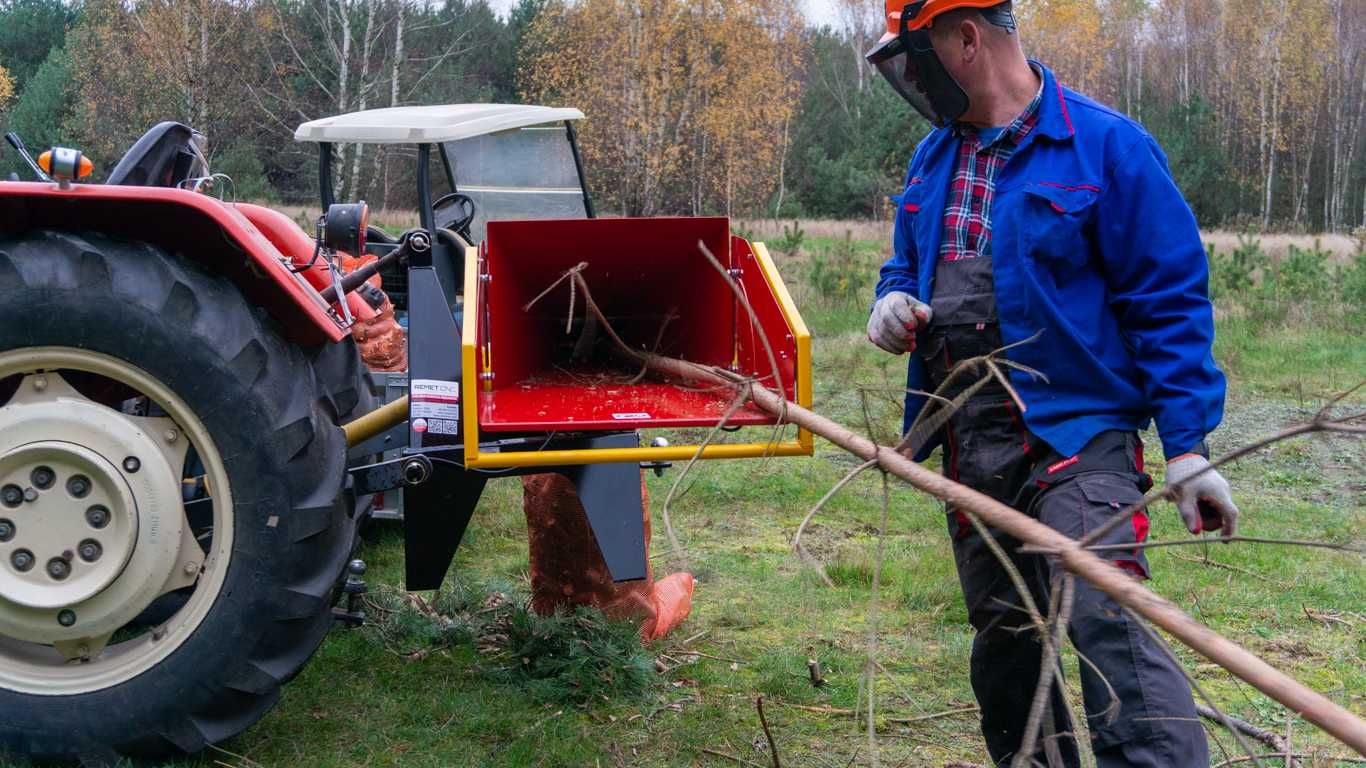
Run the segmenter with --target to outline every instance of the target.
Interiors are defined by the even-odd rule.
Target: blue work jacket
[[[1221,421],[1226,383],[1212,356],[1213,315],[1208,293],[1208,264],[1194,216],[1172,179],[1164,153],[1150,135],[1133,120],[1060,85],[1050,70],[1040,66],[1044,79],[1039,121],[999,172],[990,217],[995,296],[1003,341],[1010,345],[1042,332],[1037,341],[1010,349],[1005,356],[1046,374],[1046,382],[1012,369],[1008,374],[1025,405],[1026,426],[1064,456],[1076,454],[1094,435],[1109,429],[1142,430],[1154,419],[1169,459],[1193,449]],[[896,197],[893,254],[881,269],[876,297],[898,290],[930,303],[950,182],[956,168],[961,139],[950,128],[932,131],[918,146],[911,161],[903,194]],[[926,366],[918,353],[910,354],[907,389],[924,391],[929,387]],[[926,402],[924,395],[907,394],[906,429]],[[916,458],[923,459],[938,442],[931,441]]]

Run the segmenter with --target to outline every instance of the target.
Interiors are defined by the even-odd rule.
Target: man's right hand
[[[868,339],[881,349],[893,354],[902,354],[915,348],[915,331],[928,327],[933,312],[930,307],[906,293],[894,290],[879,299],[873,307],[867,327]]]

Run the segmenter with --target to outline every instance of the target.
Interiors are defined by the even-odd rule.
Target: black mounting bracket
[[[634,462],[547,467],[520,467],[491,471],[466,468],[459,463],[460,451],[449,448],[408,450],[402,457],[350,469],[357,495],[401,488],[404,496],[405,566],[408,590],[436,589],[441,585],[489,478],[551,473],[563,474],[574,484],[607,567],[615,581],[639,580],[647,577],[640,464]],[[639,441],[635,433],[617,433],[555,441],[554,447],[576,449],[635,447]],[[548,447],[544,441],[512,440],[499,444],[504,453]]]

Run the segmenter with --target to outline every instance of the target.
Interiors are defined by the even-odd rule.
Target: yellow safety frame
[[[462,372],[461,391],[465,465],[470,468],[491,469],[518,467],[541,467],[626,462],[686,461],[698,454],[699,445],[657,447],[582,449],[501,452],[480,451],[478,415],[479,391],[478,321],[482,299],[478,247],[466,249],[465,266],[466,303],[462,320]],[[796,403],[809,409],[812,399],[811,336],[765,245],[756,241],[752,246],[756,259],[793,335],[796,348],[795,370]],[[772,443],[719,444],[703,447],[699,459],[732,459],[774,456],[808,456],[813,453],[814,437],[808,430],[799,427],[796,439]]]

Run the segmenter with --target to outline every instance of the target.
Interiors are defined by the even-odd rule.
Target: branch
[[[1193,474],[1176,485],[1167,484],[1146,494],[1141,500],[1119,511],[1099,527],[1079,540],[1082,546],[1089,546],[1128,520],[1136,513],[1158,500],[1172,500],[1179,489],[1196,478],[1225,464],[1246,456],[1272,444],[1300,435],[1326,431],[1356,433],[1366,433],[1366,426],[1357,426],[1353,423],[1366,417],[1365,412],[1335,419],[1331,417],[1331,409],[1345,398],[1365,385],[1363,381],[1337,396],[1319,410],[1310,422],[1292,426],[1280,432],[1242,447],[1220,457],[1200,471]]]
[[[1283,753],[1288,750],[1288,745],[1280,736],[1270,731],[1263,729],[1234,716],[1221,713],[1203,704],[1197,704],[1196,708],[1199,715],[1222,725],[1226,728],[1230,727],[1255,739],[1263,744]]]
[[[1152,540],[1143,542],[1091,545],[1084,547],[1089,551],[1096,552],[1118,550],[1132,550],[1164,547],[1208,544],[1214,541],[1221,543],[1255,543],[1320,548],[1366,555],[1366,550],[1352,546],[1319,541],[1269,538],[1263,537],[1233,536],[1225,538],[1202,537],[1171,540]],[[1053,554],[1050,550],[1030,545],[1019,547],[1019,552],[1033,554]]]
[[[763,708],[763,695],[758,695],[755,699],[755,704],[761,724],[769,745],[773,768],[781,768],[779,756],[775,741],[765,716]]]
[[[765,388],[749,381],[749,400],[773,416],[785,415],[788,420],[867,461],[876,460],[881,468],[919,489],[981,518],[985,523],[1021,541],[1055,551],[1058,565],[1086,580],[1121,605],[1164,629],[1182,642],[1357,751],[1366,753],[1366,721],[1273,667],[1235,643],[1194,620],[1174,604],[1151,591],[1073,539],[992,498],[929,470],[888,446],[882,446]],[[701,384],[730,387],[737,392],[745,381],[720,368],[633,350],[624,343],[602,316],[603,327],[625,357],[647,364],[659,374]],[[580,282],[586,305],[600,315],[586,283]]]

